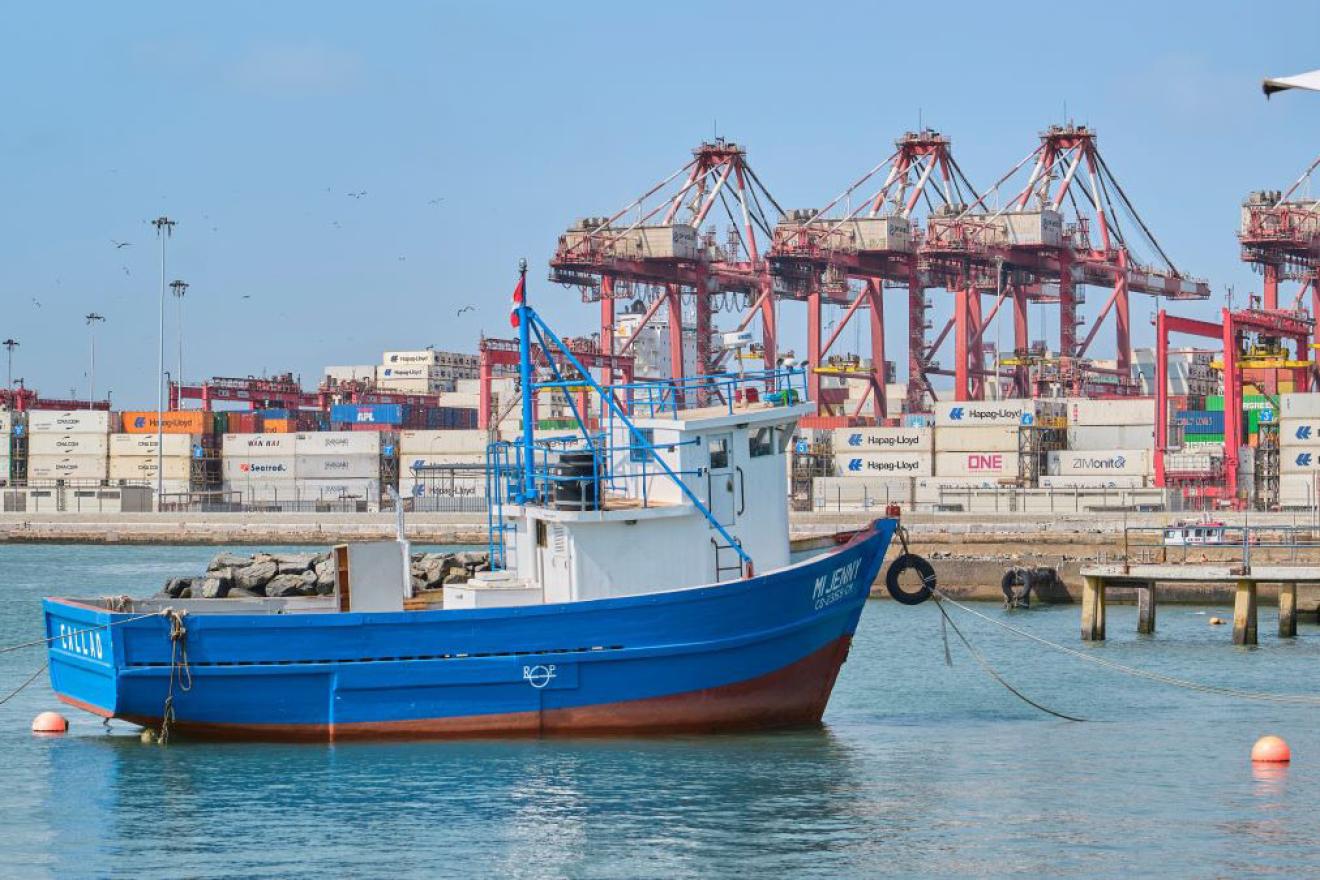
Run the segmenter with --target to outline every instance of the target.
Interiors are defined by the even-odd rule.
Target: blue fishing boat
[[[66,704],[168,733],[230,738],[335,740],[348,738],[743,730],[818,724],[897,523],[881,518],[812,559],[790,559],[786,497],[787,456],[798,418],[810,411],[801,369],[730,374],[666,383],[600,384],[528,304],[520,280],[512,317],[519,330],[522,389],[591,390],[601,405],[597,420],[573,407],[580,431],[545,438],[534,434],[533,392],[523,394],[523,436],[487,450],[491,570],[444,588],[442,607],[417,604],[408,575],[408,545],[401,539],[336,547],[336,592],[324,597],[217,599],[46,599],[44,604],[52,686]]]

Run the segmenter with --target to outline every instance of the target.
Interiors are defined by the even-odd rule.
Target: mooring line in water
[[[48,667],[48,662],[42,664],[26,681],[13,691],[4,697],[0,699],[0,705],[3,705],[11,699],[19,694],[41,675]]]
[[[94,626],[76,630],[69,630],[58,635],[9,646],[0,647],[0,655],[26,648],[44,645],[61,639],[101,630],[153,617],[166,616],[173,609],[166,609],[162,611],[139,615],[101,625]]]
[[[946,602],[963,611],[1017,635],[1073,657],[1125,674],[1193,691],[1243,699],[1286,704],[1315,706],[1320,705],[1320,697],[1301,694],[1282,694],[1243,690],[1193,681],[1133,667],[1067,647],[993,618],[961,603],[936,590],[939,606],[944,614],[942,605]]]
[[[942,595],[937,595],[935,604],[942,616],[941,623],[946,622],[984,671],[1015,696],[1038,710],[1061,719],[1077,722],[1084,722],[1089,719],[1069,715],[1051,709],[1035,701],[1019,690],[1000,675],[970,642],[950,617],[942,606]],[[950,662],[946,642],[946,662]]]

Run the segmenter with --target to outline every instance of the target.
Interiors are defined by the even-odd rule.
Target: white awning
[[[1264,94],[1268,97],[1274,93],[1280,91],[1297,88],[1316,91],[1320,91],[1320,69],[1295,75],[1275,78],[1268,78],[1263,81],[1262,86]]]

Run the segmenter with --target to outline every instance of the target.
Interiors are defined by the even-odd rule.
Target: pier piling
[[[1296,583],[1282,583],[1279,588],[1278,605],[1279,616],[1278,625],[1278,635],[1282,638],[1292,638],[1296,636]]]
[[[1144,635],[1153,635],[1156,628],[1156,585],[1153,581],[1147,583],[1144,588],[1137,590],[1138,614],[1138,620],[1137,633]]]
[[[1233,627],[1233,643],[1237,645],[1257,645],[1257,596],[1256,581],[1241,579],[1236,582]]]
[[[1105,584],[1102,576],[1084,576],[1082,604],[1082,640],[1087,641],[1101,641],[1105,639]]]

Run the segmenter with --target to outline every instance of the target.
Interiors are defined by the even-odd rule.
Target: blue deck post
[[[520,278],[517,290],[519,294],[517,305],[519,324],[520,362],[520,380],[522,392],[522,452],[524,461],[522,493],[524,502],[534,500],[536,494],[534,452],[534,389],[532,380],[531,327],[525,280],[527,265],[524,258],[520,263]]]

